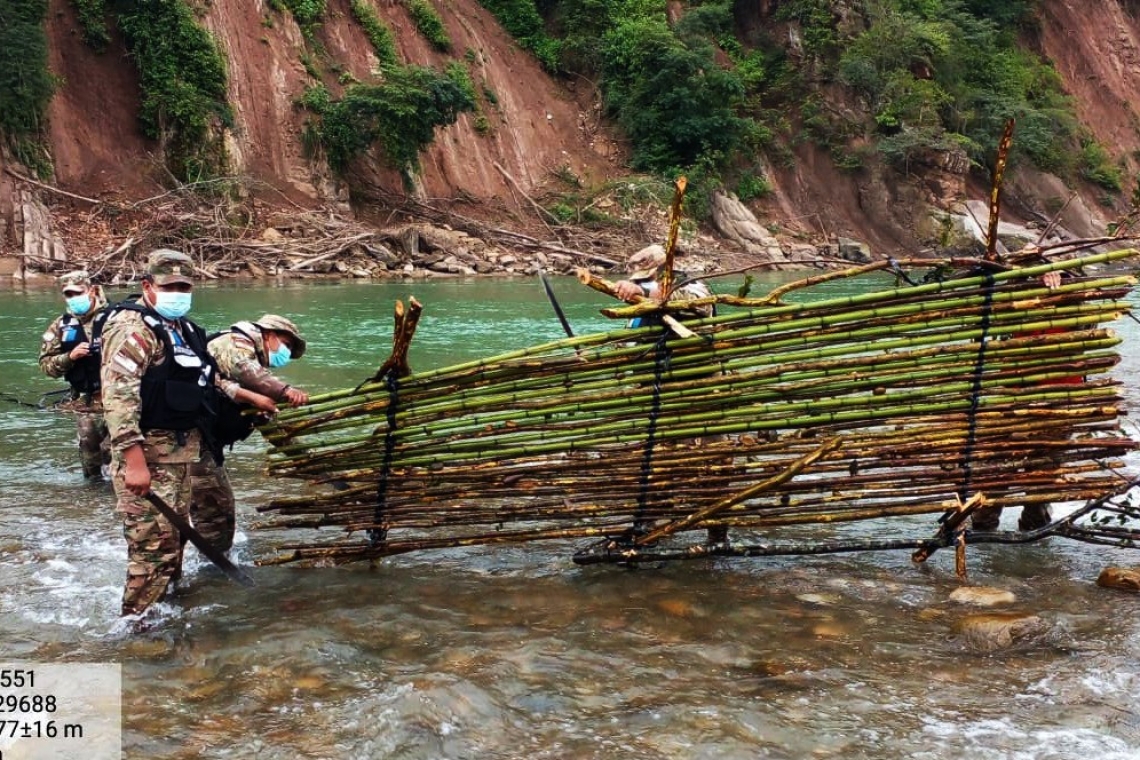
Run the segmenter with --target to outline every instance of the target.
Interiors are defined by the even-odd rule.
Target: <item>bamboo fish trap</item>
[[[579,538],[579,563],[907,548],[920,560],[939,547],[978,541],[1026,541],[1052,534],[1119,546],[1140,542],[1140,533],[1127,527],[1135,511],[1118,497],[1131,485],[1119,474],[1120,458],[1138,445],[1120,429],[1122,399],[1111,371],[1120,339],[1106,325],[1127,313],[1132,276],[1086,273],[1137,255],[1132,249],[1024,266],[975,261],[953,273],[929,259],[893,262],[806,279],[754,299],[719,296],[720,316],[568,338],[482,360],[424,372],[409,372],[405,356],[421,306],[398,304],[392,354],[372,379],[353,389],[324,394],[303,407],[283,410],[262,432],[270,443],[269,472],[327,486],[268,504],[267,526],[318,530],[262,562],[350,562],[427,549]],[[1008,508],[1059,503],[1084,505],[1034,533],[970,531],[967,517],[980,506]],[[785,296],[826,279],[865,273],[890,268],[899,278],[890,288],[843,298],[790,302]],[[680,316],[696,302],[669,301],[606,310],[613,317],[651,313]],[[823,525],[820,539],[777,544],[767,541],[779,526]],[[836,538],[838,523],[877,521],[859,538]],[[1047,288],[1040,278],[1053,270],[1068,273],[1059,287]],[[608,293],[613,285],[582,272],[581,280]]]

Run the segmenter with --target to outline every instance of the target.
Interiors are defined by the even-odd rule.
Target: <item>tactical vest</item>
[[[217,412],[213,427],[213,436],[217,449],[232,445],[238,441],[244,440],[251,435],[259,420],[258,415],[242,413],[252,409],[251,405],[237,403],[222,394],[217,395]],[[211,334],[206,343],[228,334],[237,334],[249,339],[254,346],[255,353],[260,361],[261,357],[257,347],[257,341],[243,329],[234,324],[230,329]],[[220,465],[223,456],[215,449],[214,453]]]
[[[177,320],[181,333],[180,339],[176,340],[159,314],[151,309],[137,303],[122,303],[113,308],[140,313],[144,322],[164,345],[166,359],[160,364],[150,366],[141,379],[140,430],[188,431],[197,428],[209,437],[217,409],[217,397],[214,381],[216,366],[206,351],[206,336],[201,327],[184,318]]]
[[[67,353],[83,342],[89,342],[89,355],[77,361],[65,372],[64,377],[71,386],[73,399],[81,395],[89,397],[100,390],[100,369],[103,326],[109,313],[109,309],[105,309],[100,313],[91,322],[92,333],[89,339],[81,319],[70,313],[65,313],[61,318],[60,327],[62,352]]]

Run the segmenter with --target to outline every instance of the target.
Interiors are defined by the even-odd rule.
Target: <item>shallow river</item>
[[[6,397],[0,432],[0,659],[48,663],[122,663],[124,758],[165,758],[1140,758],[1140,596],[1097,588],[1093,580],[1108,564],[1140,564],[1140,554],[1053,539],[1031,546],[970,548],[971,583],[1008,589],[1018,597],[1011,609],[1039,613],[1053,632],[1036,644],[997,656],[974,654],[953,634],[952,622],[965,613],[947,598],[957,586],[951,551],[915,567],[906,552],[753,560],[721,560],[634,569],[574,566],[571,543],[427,553],[343,568],[252,567],[283,536],[252,528],[257,506],[297,485],[260,474],[263,446],[254,436],[228,460],[239,500],[239,543],[235,557],[258,581],[253,591],[232,585],[191,551],[179,595],[161,604],[162,623],[145,634],[128,634],[117,620],[126,553],[109,486],[83,483],[69,417],[12,403],[58,387],[34,366],[39,336],[61,305],[55,290],[6,286],[0,293],[0,385]],[[316,392],[350,385],[371,374],[388,350],[393,300],[413,294],[426,305],[410,358],[421,370],[557,338],[561,331],[536,280],[480,281],[390,285],[358,283],[202,287],[191,314],[210,330],[272,310],[295,318],[310,341],[309,355],[281,372],[293,384]],[[579,331],[603,329],[602,299],[567,279],[554,285]],[[1140,406],[1140,334],[1135,323],[1123,322],[1125,362],[1115,371],[1128,385],[1132,408]]]

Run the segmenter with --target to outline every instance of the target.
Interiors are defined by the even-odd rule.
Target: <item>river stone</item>
[[[980,652],[993,652],[1017,646],[1030,644],[1042,638],[1049,628],[1046,622],[1038,616],[1030,613],[980,613],[965,616],[953,626],[968,648]]]
[[[1011,604],[1016,601],[1016,597],[1011,591],[990,587],[976,587],[969,586],[956,588],[950,595],[949,600],[961,604],[985,607],[991,607],[1006,604]]]
[[[801,593],[796,595],[796,599],[804,603],[824,606],[836,604],[840,599],[839,595],[827,593]]]
[[[1096,582],[1098,586],[1136,592],[1140,590],[1140,569],[1134,568],[1106,567],[1100,574]]]

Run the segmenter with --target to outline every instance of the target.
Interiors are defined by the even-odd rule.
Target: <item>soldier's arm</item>
[[[48,377],[61,378],[74,364],[68,355],[62,348],[61,319],[57,318],[48,328],[43,335],[39,357],[39,365],[41,369]]]
[[[124,452],[133,446],[142,444],[145,439],[139,426],[141,411],[141,379],[160,350],[161,344],[153,332],[137,319],[132,319],[130,313],[123,313],[108,321],[103,333],[103,355],[101,367],[101,378],[105,416],[112,450]]]
[[[229,340],[222,338],[210,343],[209,349],[223,374],[237,383],[243,388],[279,401],[284,400],[285,391],[289,386],[269,372],[257,359],[255,348],[249,340],[240,336],[235,336]]]

